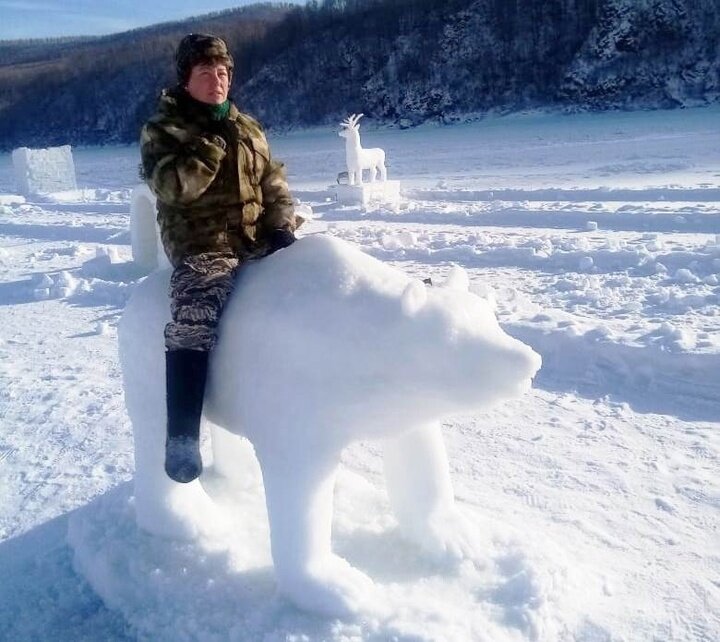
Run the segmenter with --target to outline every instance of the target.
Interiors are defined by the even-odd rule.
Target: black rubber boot
[[[182,483],[187,483],[197,478],[202,473],[202,461],[199,449],[199,435],[208,364],[208,351],[181,349],[166,352],[167,418],[167,429],[165,471],[172,480]]]

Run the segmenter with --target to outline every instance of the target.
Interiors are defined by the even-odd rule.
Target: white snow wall
[[[169,267],[169,262],[163,250],[157,221],[156,204],[156,197],[147,185],[141,184],[134,188],[131,197],[130,231],[133,260],[149,272],[159,268]]]
[[[12,160],[18,189],[21,194],[28,196],[77,189],[74,164],[70,145],[43,149],[30,149],[26,147],[16,148],[12,153]]]

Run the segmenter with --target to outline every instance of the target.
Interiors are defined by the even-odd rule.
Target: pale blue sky
[[[103,35],[158,23],[182,19],[211,12],[252,4],[258,0],[46,0],[0,0],[0,40],[88,35]]]

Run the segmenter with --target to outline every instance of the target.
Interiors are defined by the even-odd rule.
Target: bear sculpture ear
[[[470,284],[469,277],[465,269],[460,266],[457,265],[453,266],[446,279],[443,286],[452,290],[466,292],[468,292]]]
[[[405,288],[403,293],[401,302],[403,313],[407,316],[415,316],[427,301],[427,292],[426,287],[420,280],[412,280]]]

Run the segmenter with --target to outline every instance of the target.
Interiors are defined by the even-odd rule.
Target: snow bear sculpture
[[[467,275],[458,267],[442,287],[428,287],[336,238],[317,235],[303,238],[290,247],[241,269],[236,288],[222,318],[219,343],[211,361],[204,413],[211,423],[247,437],[253,444],[262,470],[271,535],[271,549],[279,590],[302,608],[335,615],[356,611],[372,592],[372,580],[330,550],[334,478],[343,448],[357,439],[384,439],[386,479],[391,502],[403,531],[431,553],[463,556],[463,545],[439,422],[443,418],[523,393],[541,364],[538,354],[502,331],[488,302],[469,292]],[[127,408],[133,425],[135,445],[135,512],[140,527],[166,537],[192,537],[199,506],[212,504],[199,479],[186,485],[173,482],[164,475],[165,403],[163,326],[169,319],[168,289],[169,271],[153,272],[133,293],[121,321],[119,338]],[[217,448],[213,467],[228,470],[233,466],[224,448]]]

